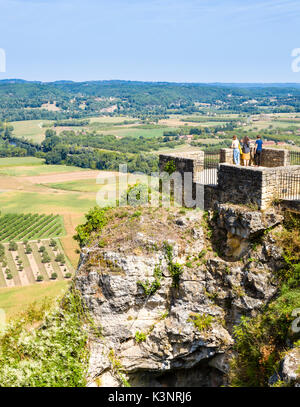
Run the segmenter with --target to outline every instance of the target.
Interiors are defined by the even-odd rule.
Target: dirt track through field
[[[18,262],[17,255],[18,257],[18,252],[13,252],[12,256],[15,263],[15,268],[17,269],[21,284],[23,286],[29,285],[29,283],[25,270],[19,271],[17,263]]]
[[[119,174],[118,172],[106,171],[100,171],[93,170],[89,171],[74,172],[66,173],[61,173],[45,175],[34,176],[24,177],[24,179],[31,182],[35,184],[56,183],[88,179],[95,179],[99,176],[104,179],[113,177]]]
[[[34,275],[36,281],[38,274],[39,276],[39,269],[33,255],[33,253],[27,255],[30,265],[32,271]]]

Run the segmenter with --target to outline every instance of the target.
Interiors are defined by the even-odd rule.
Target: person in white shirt
[[[232,143],[231,148],[233,148],[233,154],[234,162],[236,165],[240,165],[240,155],[239,144],[239,140],[238,140],[236,135],[234,135],[232,141],[233,139]]]

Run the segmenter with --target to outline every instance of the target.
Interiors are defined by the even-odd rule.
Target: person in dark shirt
[[[261,158],[263,142],[260,135],[258,135],[255,144],[255,157],[254,155],[255,160],[255,164],[256,166],[260,166],[261,164]]]
[[[249,166],[250,160],[250,140],[246,135],[242,141],[242,155],[243,165],[245,166]]]

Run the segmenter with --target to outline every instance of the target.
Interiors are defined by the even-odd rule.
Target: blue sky
[[[291,68],[292,59],[291,53],[294,48],[300,48],[300,0],[294,0],[83,0],[0,0],[0,47],[6,51],[6,73],[0,73],[0,79],[9,78],[50,81],[64,79],[75,81],[113,79],[190,82],[300,82],[300,73],[293,72]]]

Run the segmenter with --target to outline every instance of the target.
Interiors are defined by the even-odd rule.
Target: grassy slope
[[[11,123],[14,128],[13,133],[14,137],[23,137],[28,140],[31,140],[35,142],[42,142],[44,139],[44,135],[46,128],[43,128],[42,125],[44,123],[50,123],[49,121],[45,120],[30,120],[28,121],[19,121],[13,122]]]
[[[68,194],[42,193],[24,192],[11,191],[0,194],[0,205],[3,213],[32,213],[30,212],[39,213],[55,214],[74,213],[85,213],[92,207],[96,205],[96,196],[85,196],[84,194],[76,193]]]
[[[85,171],[90,171],[89,169],[85,169],[78,167],[69,166],[63,165],[45,165],[35,164],[27,165],[26,163],[20,162],[18,166],[18,163],[5,165],[4,161],[2,166],[0,160],[0,175],[16,176],[20,177],[31,176],[45,175],[50,174],[70,173],[74,171],[78,172]],[[25,158],[31,158],[30,156]]]
[[[6,313],[8,319],[21,311],[34,301],[41,302],[45,296],[50,297],[55,297],[60,295],[66,290],[70,283],[70,282],[65,280],[61,281],[39,284],[31,285],[24,287],[17,287],[9,289],[5,288],[0,288],[0,309],[3,309]]]
[[[0,168],[3,167],[8,167],[27,166],[40,166],[44,164],[44,159],[37,158],[33,157],[8,157],[6,158],[0,158]]]

